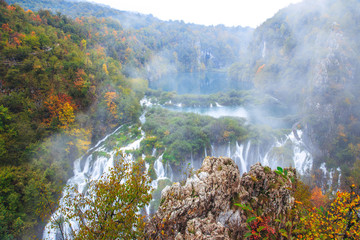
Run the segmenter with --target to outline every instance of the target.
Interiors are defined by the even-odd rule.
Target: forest
[[[106,146],[109,150],[127,145],[133,140],[141,140],[139,150],[126,150],[137,160],[134,169],[138,174],[148,164],[149,179],[142,178],[143,183],[157,179],[156,162],[160,156],[165,166],[170,166],[179,173],[190,158],[204,159],[216,144],[232,147],[247,143],[261,151],[291,132],[302,131],[306,148],[313,156],[313,166],[308,176],[296,181],[286,174],[281,167],[273,173],[292,184],[297,205],[281,219],[266,218],[262,209],[254,210],[251,206],[239,205],[248,218],[249,231],[247,237],[253,240],[261,237],[295,239],[323,238],[358,239],[358,223],[360,168],[360,103],[357,97],[360,87],[357,80],[360,71],[359,44],[360,4],[356,1],[328,0],[325,7],[320,0],[311,5],[308,0],[281,10],[256,29],[238,27],[204,26],[176,21],[162,21],[153,16],[116,10],[106,6],[76,1],[55,0],[45,1],[0,0],[0,239],[24,239],[41,238],[45,225],[57,207],[65,184],[74,175],[73,166],[76,159],[90,154],[88,150],[118,127],[123,126],[121,131],[109,137]],[[226,83],[232,91],[215,93],[211,95],[178,94],[151,88],[166,74],[202,72],[215,71],[226,73]],[[193,113],[174,112],[162,106],[178,106],[187,107],[240,106],[254,111],[247,111],[251,118],[233,117],[214,118]],[[284,145],[275,147],[268,155],[282,159],[292,157],[291,145],[288,140]],[[160,198],[161,189],[173,183],[163,181],[153,193]],[[145,95],[156,107],[147,108],[140,104]],[[144,207],[152,201],[146,193],[138,204]],[[323,163],[327,172],[338,171],[330,176],[332,183],[320,170]],[[108,153],[99,151],[96,156],[109,158]],[[133,221],[141,228],[142,220],[134,217]],[[278,224],[283,227],[282,231],[273,232]],[[146,117],[146,123],[141,123],[141,116]]]

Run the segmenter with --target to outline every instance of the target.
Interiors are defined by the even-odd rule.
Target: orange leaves
[[[9,5],[8,4],[7,9],[11,11],[15,11],[16,9],[16,7]]]
[[[32,16],[32,20],[36,22],[41,23],[42,21],[41,17],[38,15],[34,16],[36,15]]]
[[[75,119],[74,111],[76,108],[74,104],[72,104],[72,100],[70,96],[63,94],[53,95],[51,94],[49,98],[45,103],[45,105],[50,114],[49,118],[45,119],[44,121],[45,125],[50,126],[54,124],[56,125],[56,127],[64,129],[68,129],[70,125],[74,123]]]
[[[6,23],[2,24],[2,27],[3,31],[10,33],[13,31],[9,26],[9,24],[8,23],[4,24]]]
[[[78,69],[76,73],[76,80],[74,82],[75,87],[79,90],[80,90],[85,87],[86,80],[85,82],[84,78],[87,76],[84,70],[82,69]]]
[[[265,66],[265,64],[264,64],[260,66],[257,70],[256,74],[260,73],[263,69]]]
[[[69,39],[70,40],[71,39],[71,35],[69,34],[65,36],[64,35],[64,40],[68,40]]]
[[[360,196],[355,194],[353,191],[351,192],[337,192],[335,200],[331,204],[329,208],[325,210],[324,208],[310,210],[308,215],[302,220],[304,234],[303,235],[304,239],[352,239],[360,239],[360,223],[357,216],[360,209]],[[351,189],[353,190],[356,186],[352,184]]]
[[[107,92],[104,97],[105,97],[105,99],[108,109],[114,118],[116,119],[118,118],[117,113],[117,105],[115,101],[117,97],[117,93],[115,92]]]
[[[75,17],[75,22],[83,26],[84,24],[82,20],[77,17],[76,19]]]
[[[324,206],[326,202],[326,196],[323,195],[322,192],[321,188],[317,187],[315,187],[311,192],[311,201],[315,207],[317,207]]]
[[[343,125],[339,125],[338,128],[338,135],[344,138],[346,137],[345,128]]]

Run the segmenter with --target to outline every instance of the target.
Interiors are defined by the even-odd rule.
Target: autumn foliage
[[[309,210],[308,215],[304,216],[301,221],[303,232],[303,234],[298,235],[298,239],[360,239],[360,196],[354,193],[355,184],[353,185],[350,192],[338,192],[335,199],[328,208],[314,208]]]
[[[74,123],[75,119],[74,111],[76,107],[72,102],[72,98],[69,96],[65,94],[59,94],[55,95],[50,95],[49,99],[45,102],[45,104],[49,112],[49,117],[43,121],[48,126],[50,126],[54,124],[59,128],[65,129],[69,128],[72,123]]]
[[[72,236],[63,236],[63,238],[84,239],[139,239],[143,233],[143,229],[145,225],[144,220],[145,216],[140,213],[140,210],[146,206],[152,199],[150,192],[151,189],[149,176],[143,172],[144,161],[137,162],[133,162],[121,156],[119,160],[115,160],[113,168],[101,179],[97,181],[91,181],[89,184],[89,189],[87,193],[78,192],[76,188],[69,189],[63,201],[67,204],[61,210],[66,222],[72,223],[76,222],[79,227],[79,231]]]
[[[321,188],[320,188],[316,186],[311,192],[311,201],[314,206],[318,208],[322,206],[325,206],[326,200],[326,196],[323,195],[322,192]]]

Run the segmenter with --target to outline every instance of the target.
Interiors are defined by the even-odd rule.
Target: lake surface
[[[242,118],[249,119],[249,115],[246,109],[242,107],[238,106],[225,106],[205,107],[187,107],[169,106],[165,106],[167,109],[180,112],[188,112],[195,113],[203,115],[207,115],[216,118],[227,116],[234,117],[238,117]]]
[[[210,71],[206,71],[202,72],[181,72],[168,74],[164,75],[157,80],[149,82],[149,88],[156,89],[166,91],[174,91],[180,94],[210,94],[225,91],[232,90],[231,85],[228,76],[227,72],[223,71],[212,72]],[[249,89],[249,86],[244,85],[242,89]]]
[[[289,127],[289,124],[283,119],[292,112],[285,106],[275,99],[275,100],[260,105],[243,107],[244,106],[223,106],[217,105],[205,107],[200,107],[194,106],[190,107],[174,106],[162,106],[171,110],[181,112],[189,112],[211,116],[217,118],[227,116],[245,118],[250,123],[254,124],[267,125],[276,128]],[[164,75],[159,80],[149,82],[150,88],[166,91],[174,91],[178,94],[210,94],[232,90],[235,88],[231,83],[226,72],[217,71],[217,72],[206,71],[204,72],[181,72]],[[241,87],[237,86],[236,90],[247,90],[253,87],[245,83]]]

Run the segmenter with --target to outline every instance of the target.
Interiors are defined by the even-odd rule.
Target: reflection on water
[[[245,108],[238,106],[231,106],[211,107],[185,107],[169,106],[165,106],[167,109],[180,112],[190,112],[199,114],[203,115],[207,115],[216,118],[227,116],[234,117],[238,117],[248,119],[249,117],[248,113],[245,109]]]
[[[210,72],[204,71],[202,72],[182,72],[167,74],[164,75],[158,79],[150,82],[149,83],[150,88],[155,89],[166,91],[174,91],[180,94],[210,94],[224,91],[231,90],[231,85],[228,76],[227,72]],[[239,90],[244,89],[249,89],[249,86],[244,86],[239,88]]]
[[[207,115],[215,118],[226,117],[226,116],[233,117],[245,118],[248,123],[259,125],[265,125],[269,126],[273,128],[291,128],[293,121],[286,120],[291,112],[282,106],[268,104],[268,105],[249,106],[245,107],[241,106],[219,106],[199,107],[193,106],[195,107],[168,106],[164,105],[163,107],[170,110],[180,112],[188,112],[195,113],[203,115]]]

